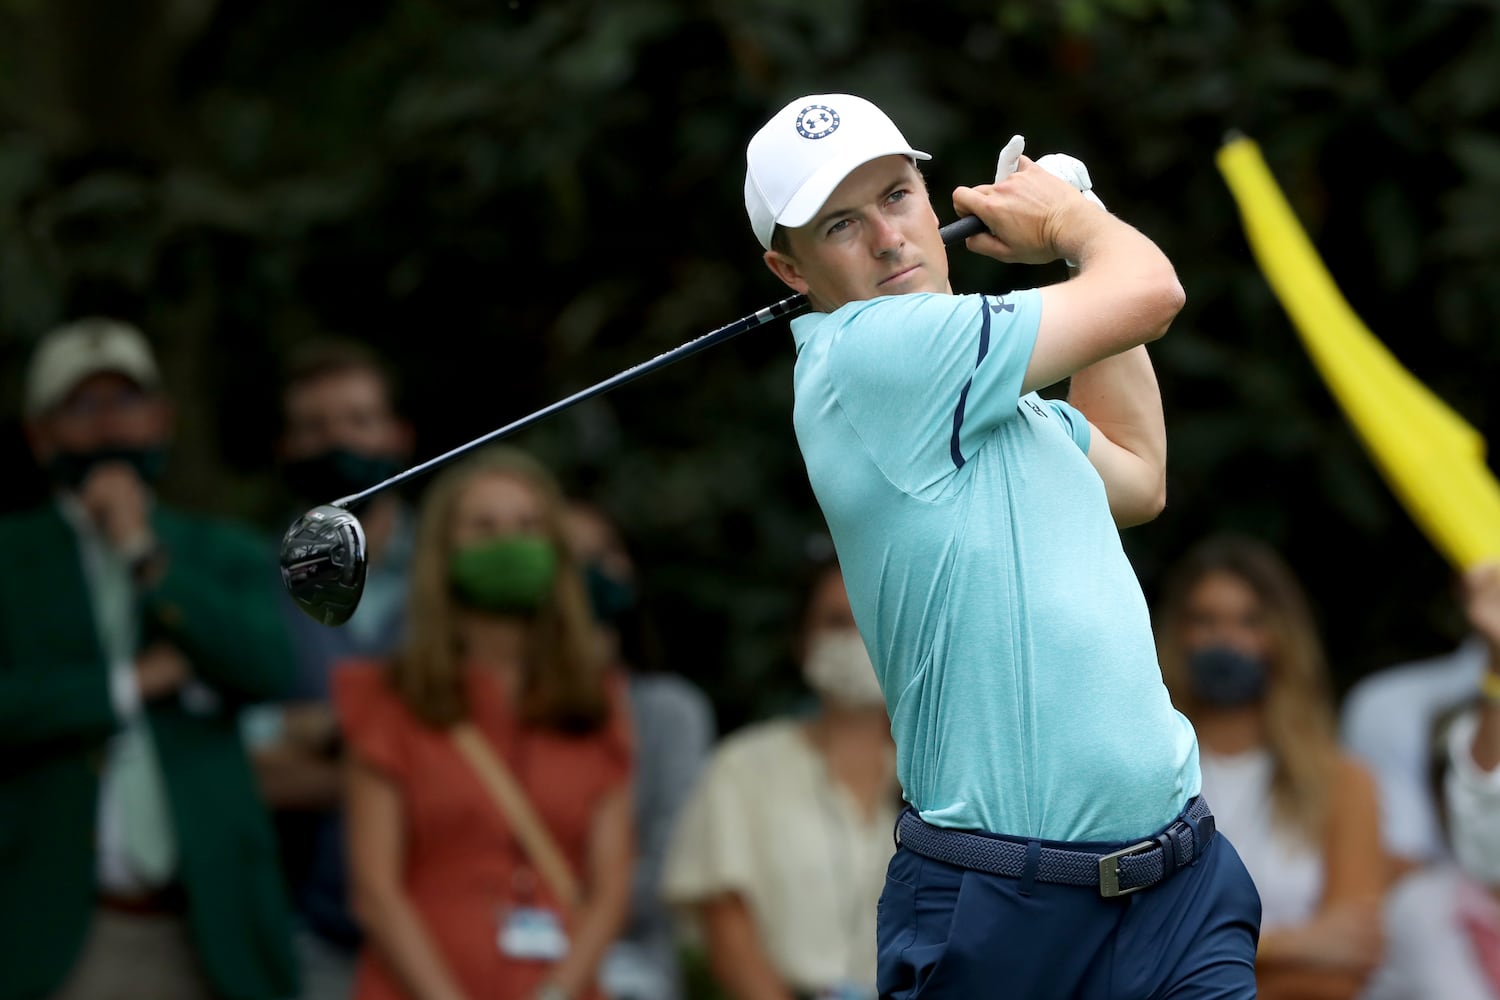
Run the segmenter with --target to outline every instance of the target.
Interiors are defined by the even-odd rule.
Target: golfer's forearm
[[[1119,352],[1156,339],[1163,335],[1185,302],[1185,294],[1169,259],[1149,238],[1120,219],[1087,205],[1071,213],[1069,230],[1055,241],[1059,252],[1065,259],[1076,262],[1070,286],[1086,290],[1098,309],[1110,312],[1110,326],[1117,331]]]
[[[1138,347],[1080,370],[1073,378],[1068,400],[1088,418],[1091,428],[1088,456],[1104,485],[1112,518],[1120,528],[1146,523],[1159,515],[1166,505],[1166,437],[1158,390],[1145,347]]]
[[[1112,441],[1164,475],[1166,459],[1166,434],[1160,390],[1146,348],[1139,346],[1123,353],[1096,363],[1075,373],[1070,384],[1068,400]]]
[[[1183,304],[1185,296],[1170,263],[1148,239],[1124,224],[1084,202],[1088,217],[1080,222],[1081,238],[1054,246],[1053,251],[1075,245],[1085,249],[1074,279],[1041,288],[1042,313],[1033,350],[1022,384],[1023,392],[1042,388],[1136,349],[1162,335]],[[1136,369],[1128,366],[1121,369],[1105,368],[1111,380]],[[1154,395],[1146,401],[1159,406]],[[1129,402],[1122,395],[1117,402]]]

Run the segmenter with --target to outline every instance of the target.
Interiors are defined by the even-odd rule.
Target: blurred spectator
[[[829,564],[818,573],[805,604],[797,648],[804,678],[819,698],[819,711],[808,719],[782,718],[750,726],[722,741],[683,813],[667,861],[663,893],[671,903],[690,907],[703,930],[714,975],[735,998],[874,998],[876,962],[876,903],[883,888],[900,796],[886,710],[872,666],[855,625],[840,568]]]
[[[1375,773],[1381,794],[1382,828],[1387,851],[1393,862],[1395,878],[1419,866],[1442,858],[1446,850],[1439,823],[1437,803],[1430,789],[1428,769],[1430,736],[1440,715],[1471,696],[1485,670],[1487,648],[1484,639],[1475,633],[1449,653],[1380,670],[1363,678],[1348,692],[1340,720],[1344,745]]]
[[[353,895],[366,935],[355,994],[362,1000],[408,996],[489,1000],[598,997],[593,985],[602,956],[623,925],[629,898],[632,861],[631,744],[625,689],[600,658],[582,581],[566,548],[562,501],[549,473],[518,451],[492,448],[445,472],[432,486],[423,503],[412,566],[408,636],[399,655],[387,665],[355,665],[336,674],[335,695],[348,748],[348,817]],[[581,903],[571,907],[543,862],[525,846],[525,831],[504,812],[452,734],[476,726],[484,745],[508,769],[583,889]]]
[[[638,850],[629,917],[625,932],[606,958],[600,982],[611,1000],[676,1000],[683,995],[675,919],[660,897],[661,874],[672,829],[713,743],[715,728],[712,706],[703,691],[679,675],[659,671],[654,638],[642,609],[636,567],[615,523],[597,506],[577,501],[568,504],[567,529],[574,554],[581,564],[607,660],[626,673],[636,744],[635,811]]]
[[[282,603],[297,658],[297,682],[292,702],[256,709],[246,726],[263,795],[275,811],[284,866],[303,930],[297,937],[305,999],[346,998],[350,992],[360,935],[348,906],[339,737],[330,700],[329,680],[334,664],[350,657],[384,657],[393,653],[400,635],[412,541],[412,515],[399,493],[389,490],[358,508],[370,553],[365,589],[357,610],[346,624],[334,629],[318,624],[285,595]],[[282,392],[283,420],[278,452],[285,478],[296,499],[296,513],[362,490],[396,474],[410,457],[412,432],[396,412],[394,378],[384,363],[358,342],[326,339],[301,345],[288,359]]]
[[[1199,544],[1180,561],[1167,580],[1157,624],[1161,667],[1175,704],[1193,721],[1200,742],[1203,792],[1214,809],[1218,826],[1236,845],[1261,894],[1263,914],[1257,961],[1258,994],[1266,1000],[1300,997],[1354,997],[1380,958],[1380,904],[1386,880],[1374,781],[1360,764],[1339,752],[1322,648],[1305,594],[1282,559],[1268,546],[1248,538],[1218,537]]]
[[[31,448],[56,488],[54,503],[0,521],[0,618],[0,742],[7,763],[0,775],[0,928],[0,998],[284,998],[296,988],[289,925],[273,837],[239,739],[238,710],[248,700],[283,695],[293,671],[267,552],[252,534],[231,524],[179,512],[155,501],[152,489],[164,460],[174,418],[152,353],[140,331],[110,319],[87,319],[50,332],[35,349],[25,385],[25,418]]]
[[[412,448],[412,428],[397,412],[395,378],[385,363],[357,341],[327,340],[306,343],[292,353],[286,367],[282,395],[283,423],[278,453],[285,478],[300,507],[292,514],[361,491],[397,474],[408,462]],[[386,656],[399,641],[405,602],[413,529],[411,513],[399,491],[389,490],[359,506],[359,518],[366,537],[369,555],[365,587],[358,607],[347,623],[338,628],[325,628],[287,602],[289,618],[293,621],[299,666],[297,697],[317,702],[327,702],[331,664],[349,655]]]
[[[1485,657],[1485,670],[1481,673],[1479,705],[1438,729],[1440,736],[1433,753],[1454,862],[1442,863],[1408,876],[1392,893],[1386,909],[1387,957],[1366,995],[1366,1000],[1500,1000],[1500,565],[1491,564],[1474,569],[1465,579],[1465,607]]]

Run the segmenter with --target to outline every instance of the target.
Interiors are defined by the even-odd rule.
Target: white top
[[[1201,748],[1200,759],[1203,793],[1214,813],[1216,829],[1227,836],[1242,859],[1262,898],[1262,930],[1299,925],[1309,920],[1316,911],[1323,890],[1324,874],[1321,851],[1297,832],[1274,824],[1271,787],[1272,761],[1269,750],[1259,749],[1236,755],[1218,755]]]
[[[101,774],[96,835],[96,877],[101,889],[129,895],[149,888],[149,882],[131,864],[124,841],[122,789],[120,779],[122,756],[129,742],[124,733],[140,722],[141,700],[132,664],[137,638],[128,619],[113,616],[105,611],[107,589],[131,589],[129,578],[116,578],[127,571],[111,555],[105,542],[81,503],[72,495],[62,494],[57,499],[59,511],[75,532],[101,644],[108,659],[111,700],[124,728],[109,741]]]
[[[1341,715],[1344,745],[1367,764],[1377,780],[1380,795],[1383,838],[1388,850],[1401,857],[1427,861],[1446,855],[1428,778],[1433,723],[1441,713],[1475,695],[1486,660],[1484,644],[1476,635],[1449,654],[1385,669],[1362,680],[1348,693]]]
[[[726,892],[743,898],[772,964],[792,989],[811,992],[847,984],[874,989],[876,961],[876,907],[893,847],[892,833],[898,810],[894,777],[890,799],[867,821],[850,792],[832,780],[799,720],[781,719],[750,726],[726,738],[718,747],[681,815],[666,860],[662,893],[671,904],[695,904]]]
[[[1449,816],[1450,838],[1454,856],[1461,868],[1486,882],[1500,880],[1500,768],[1487,772],[1475,762],[1472,749],[1479,723],[1478,712],[1470,710],[1456,719],[1448,733],[1447,754],[1450,765],[1444,784],[1444,797]]]
[[[1500,1000],[1499,994],[1485,976],[1471,937],[1462,925],[1463,913],[1500,931],[1500,904],[1452,862],[1414,873],[1395,888],[1385,903],[1386,950],[1382,964],[1361,1000]],[[1448,734],[1447,751],[1450,769],[1444,788],[1445,801],[1454,825],[1462,825],[1477,834],[1470,844],[1458,844],[1456,854],[1467,864],[1486,863],[1496,850],[1492,832],[1500,828],[1500,769],[1485,771],[1474,762],[1471,749],[1478,722],[1477,713],[1471,711],[1456,719]],[[1479,859],[1466,859],[1467,854],[1478,852]]]
[[[1500,924],[1500,904],[1472,887],[1454,865],[1446,864],[1416,872],[1400,882],[1387,899],[1385,910],[1385,950],[1383,963],[1372,978],[1361,1000],[1500,1000],[1484,976],[1470,937],[1460,924],[1459,907],[1465,903]]]

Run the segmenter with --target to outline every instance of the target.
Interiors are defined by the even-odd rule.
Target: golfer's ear
[[[808,286],[793,258],[776,250],[769,250],[764,253],[763,259],[768,267],[778,278],[795,291],[804,294],[808,293]]]

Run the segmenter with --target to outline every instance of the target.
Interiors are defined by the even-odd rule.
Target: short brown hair
[[[287,355],[282,371],[282,398],[293,388],[328,377],[350,373],[369,373],[379,381],[392,409],[397,409],[400,386],[394,368],[372,349],[357,340],[344,337],[323,337],[298,343]]]

